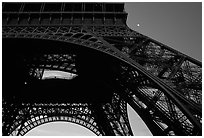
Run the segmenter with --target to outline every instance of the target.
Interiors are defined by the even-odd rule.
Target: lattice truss
[[[191,135],[197,131],[195,127],[184,113],[180,107],[173,102],[175,102],[173,98],[169,98],[171,97],[167,91],[167,93],[162,90],[153,82],[145,76],[144,76],[137,71],[133,69],[126,66],[122,66],[121,68],[120,75],[118,74],[116,78],[116,79],[119,83],[116,85],[122,90],[121,94],[136,111],[140,114],[141,114],[141,117],[146,124],[150,123],[152,120],[152,127],[158,127],[159,126],[162,131],[163,135]],[[191,112],[193,112],[195,118],[201,123],[201,116],[197,113],[191,109]],[[157,125],[153,126],[153,124]]]
[[[36,58],[31,58],[27,60],[25,64],[26,64],[29,71],[29,76],[31,76],[38,79],[42,79],[43,75],[45,69],[50,70],[57,70],[67,72],[74,74],[78,73],[77,72],[76,70],[75,59],[76,55],[72,54],[44,54],[40,55],[34,57]]]
[[[63,41],[67,41],[85,45],[90,45],[96,49],[100,49],[107,52],[113,54],[117,54],[106,46],[105,47],[106,43],[95,37],[104,37],[104,39],[127,55],[129,57],[134,60],[141,65],[147,70],[167,83],[178,91],[188,99],[196,103],[197,104],[201,105],[202,101],[202,94],[201,90],[202,78],[202,71],[201,63],[187,56],[164,45],[138,33],[131,30],[124,26],[117,27],[109,26],[103,26],[99,27],[91,26],[86,27],[74,26],[69,27],[3,27],[3,37],[23,37],[34,38],[51,39]]]
[[[27,104],[15,105],[10,103],[4,103],[7,108],[12,108],[10,109],[4,109],[3,112],[3,117],[7,118],[15,122],[3,122],[3,124],[9,125],[11,126],[6,127],[11,129],[6,130],[8,134],[13,135],[23,135],[30,130],[35,127],[42,124],[55,121],[62,121],[73,122],[79,124],[88,128],[92,131],[98,135],[100,135],[100,131],[99,133],[98,130],[93,118],[88,117],[91,113],[92,112],[88,109],[88,105],[78,104],[43,104],[31,104],[25,105]],[[66,116],[69,114],[71,116]],[[6,111],[10,111],[11,112],[6,112]],[[15,118],[13,118],[14,116],[15,114]],[[21,108],[18,107],[20,106]]]
[[[123,100],[115,93],[110,103],[100,104],[96,105],[84,103],[61,103],[63,104],[55,103],[57,104],[51,103],[22,103],[15,101],[9,102],[3,100],[3,129],[4,135],[13,135],[11,136],[25,135],[29,131],[34,128],[42,124],[50,122],[61,121],[70,122],[78,124],[87,128],[97,135],[132,135],[132,132],[129,123],[127,115],[127,103]],[[104,122],[105,117],[107,125],[108,125],[112,132],[107,133],[108,131],[103,128],[104,126],[100,123]],[[103,120],[99,121],[100,119],[98,113],[103,114]],[[97,106],[97,110],[95,109]]]
[[[145,69],[161,79],[173,88],[180,92],[179,93],[183,95],[188,99],[192,101],[201,106],[202,102],[202,67],[200,62],[169,47],[143,35],[129,29],[130,28],[124,27],[122,28],[115,26],[115,28],[103,27],[103,29],[95,30],[94,33],[99,36],[103,36],[106,41],[113,45],[129,57],[144,67]]]
[[[110,55],[118,59],[116,66],[115,75],[113,84],[115,92],[110,102],[97,105],[73,103],[73,104],[68,103],[60,104],[48,103],[44,104],[38,103],[20,103],[14,100],[13,102],[3,100],[3,135],[23,135],[33,128],[41,124],[54,121],[65,121],[77,123],[89,129],[97,135],[133,135],[128,121],[126,105],[128,102],[140,116],[154,135],[201,135],[202,127],[201,113],[202,95],[202,85],[201,63],[171,48],[137,32],[130,29],[120,20],[109,20],[104,18],[103,24],[96,25],[97,20],[90,20],[95,23],[87,23],[85,26],[80,23],[68,23],[66,19],[55,17],[53,15],[49,17],[43,17],[39,16],[32,18],[30,16],[23,18],[17,16],[16,18],[6,17],[4,21],[7,25],[2,27],[2,38],[26,38],[52,40],[71,43],[95,49],[102,52]],[[41,80],[45,69],[58,70],[77,74],[75,59],[76,53],[63,54],[44,54],[33,57],[27,57],[25,63],[29,77],[28,82],[34,79]],[[98,118],[98,114],[102,114],[102,118]],[[10,23],[14,19],[16,24]],[[35,26],[36,23],[42,23],[38,26]],[[23,20],[26,24],[22,24]],[[99,120],[107,120],[103,122]],[[107,128],[102,127],[107,125]],[[88,22],[89,20],[83,20]]]
[[[47,27],[38,26],[28,27],[8,27],[3,27],[3,38],[31,38],[56,40],[80,45],[96,49],[113,56],[129,64],[130,65],[122,65],[118,66],[119,69],[115,77],[115,88],[120,88],[117,93],[136,110],[145,122],[154,135],[200,135],[201,123],[201,108],[197,105],[201,105],[201,64],[187,56],[180,53],[168,47],[129,29],[121,26],[121,28],[103,27],[104,30],[100,31],[100,28],[92,26],[85,27],[81,26]],[[63,54],[45,54],[45,55],[28,60],[29,65],[30,75],[38,78],[42,78],[42,73],[45,68],[50,69],[54,69],[76,73],[75,64],[75,55]],[[123,110],[112,110],[113,106],[115,108],[114,102],[103,105],[101,109],[110,123],[109,126],[113,132],[111,132],[107,135],[132,135],[126,114],[126,110],[124,102],[120,102]],[[9,125],[10,129],[6,130],[7,134],[24,134],[31,128],[35,126],[34,123],[25,122],[21,121],[17,121],[17,125],[12,126],[13,122],[5,122],[4,125]],[[39,116],[32,117],[35,119],[27,118],[33,122],[40,122],[51,119],[60,120],[60,117],[37,115]],[[103,128],[101,128],[96,123],[91,130],[98,135],[106,135]],[[6,111],[12,111],[5,108],[14,108],[14,105],[4,102],[4,118],[8,117]],[[23,114],[22,111],[25,110],[31,111],[31,108],[28,109],[18,110],[11,109],[17,114]],[[35,107],[34,109],[43,109],[44,107],[39,108]],[[69,117],[63,120],[69,120]],[[4,119],[8,121],[13,119]],[[98,37],[104,37],[102,39]]]

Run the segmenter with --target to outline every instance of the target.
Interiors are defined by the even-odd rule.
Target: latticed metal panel
[[[131,105],[140,116],[149,128],[153,135],[201,135],[202,129],[202,87],[201,62],[196,60],[150,38],[130,29],[126,25],[126,20],[127,14],[124,10],[124,4],[120,3],[3,3],[2,25],[3,51],[3,74],[9,74],[3,77],[3,99],[2,103],[3,135],[23,135],[35,127],[41,124],[56,121],[64,121],[73,122],[83,126],[89,129],[97,135],[133,135],[128,119],[127,112],[127,103]],[[62,71],[76,74],[76,77],[69,80],[62,80],[54,78],[42,79],[43,74],[45,69]],[[56,89],[54,85],[48,92],[36,91],[35,96],[30,96],[26,90],[33,91],[37,90],[32,86],[39,86],[43,91],[44,86],[51,86],[55,83],[59,84],[55,86],[63,86],[64,89]],[[86,93],[79,93],[79,85],[90,92]],[[13,92],[8,86],[10,83],[15,86],[18,92]],[[8,73],[14,70],[19,72],[13,76]],[[13,77],[16,85],[10,82],[10,77]],[[76,91],[68,94],[66,92],[67,89]],[[5,64],[12,60],[14,64]],[[57,95],[49,92],[58,91]]]

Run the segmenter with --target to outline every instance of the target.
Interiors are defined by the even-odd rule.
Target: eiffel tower
[[[73,122],[85,127],[97,135],[114,135],[118,136],[129,135],[133,135],[127,114],[127,103],[138,113],[153,135],[202,135],[202,92],[201,62],[194,59],[159,42],[130,29],[126,24],[127,14],[124,10],[124,3],[7,3],[5,2],[1,4],[3,9],[2,16],[2,65],[3,69],[2,112],[2,129],[3,135],[24,135],[34,128],[42,124],[57,121]],[[44,73],[50,71],[60,71],[69,74],[69,77],[44,77]]]

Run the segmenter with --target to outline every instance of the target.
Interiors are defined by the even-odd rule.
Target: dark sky
[[[194,58],[201,61],[202,53],[202,3],[200,2],[152,2],[154,3],[146,2],[129,2],[125,4],[125,9],[128,14],[128,18],[127,23],[130,28],[137,31],[142,34],[150,37],[162,43]],[[139,24],[139,26],[136,25]]]

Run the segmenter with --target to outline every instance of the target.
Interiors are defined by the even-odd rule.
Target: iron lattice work
[[[5,120],[14,120],[16,123],[10,122],[5,122],[10,129],[9,131],[13,133],[9,134],[13,136],[19,135],[23,135],[34,128],[42,124],[57,121],[63,121],[70,122],[78,124],[87,128],[97,135],[110,135],[111,133],[104,132],[104,128],[101,128],[101,122],[98,117],[98,113],[103,112],[109,116],[108,120],[114,128],[112,134],[121,135],[132,134],[128,121],[127,115],[126,102],[121,99],[117,94],[114,94],[113,99],[110,103],[94,105],[85,103],[64,103],[60,104],[56,103],[57,104],[49,103],[30,103],[24,104],[15,102],[11,103],[5,102],[3,101],[4,106],[8,108],[4,109],[3,116]],[[119,122],[114,120],[121,120]],[[6,128],[4,132],[8,131]],[[14,116],[15,114],[15,118],[13,118]]]
[[[202,92],[201,63],[196,60],[150,38],[128,28],[126,24],[127,13],[124,12],[124,5],[120,3],[7,3],[3,3],[2,25],[3,51],[3,78],[2,125],[3,135],[23,135],[33,128],[47,122],[58,121],[63,121],[74,122],[87,128],[97,135],[133,135],[128,119],[127,112],[127,102],[137,112],[149,128],[153,135],[201,135],[202,129]],[[44,70],[57,70],[76,74],[75,78],[69,79],[49,78],[43,79]],[[9,85],[15,86],[16,91],[11,90]],[[12,74],[14,70],[19,73]],[[11,65],[7,61],[13,61]],[[83,88],[83,93],[79,86]],[[10,78],[14,78],[11,82]]]

